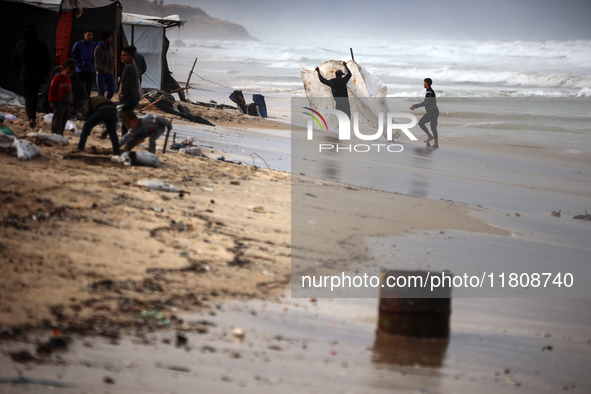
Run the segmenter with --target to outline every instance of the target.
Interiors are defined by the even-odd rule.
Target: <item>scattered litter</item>
[[[53,113],[49,113],[45,115],[44,114],[43,120],[45,123],[50,124],[52,123],[52,120],[54,115]]]
[[[514,379],[508,379],[507,378],[506,383],[513,386],[520,387],[521,385],[522,384],[518,381]]]
[[[201,189],[204,191],[209,192],[214,192],[214,189],[213,188],[209,188],[205,187]]]
[[[233,336],[238,339],[244,339],[245,335],[245,331],[243,329],[239,328],[234,328],[232,332]]]
[[[57,134],[53,134],[43,133],[41,131],[38,133],[30,133],[26,135],[27,137],[32,138],[36,138],[40,140],[49,142],[53,144],[64,146],[67,146],[69,143],[67,138],[62,135]]]
[[[30,160],[40,154],[39,148],[33,143],[29,141],[19,140],[15,138],[13,144],[17,151],[17,155],[18,159],[23,160]]]
[[[173,143],[170,148],[170,150],[177,150],[177,151],[183,148],[190,147],[192,146],[193,140],[194,139],[187,139],[179,143]]]
[[[190,372],[190,370],[188,367],[173,365],[167,364],[163,364],[158,362],[154,364],[157,368],[166,369],[173,371],[180,372]]]
[[[516,217],[521,217],[521,214],[517,212],[515,214]]]
[[[4,118],[4,119],[11,120],[13,121],[18,119],[15,115],[11,114],[4,114],[0,115],[0,116]],[[1,124],[1,120],[0,122]]]
[[[159,167],[160,161],[154,153],[148,152],[125,152],[120,156],[113,156],[112,159],[113,161],[121,163],[128,166],[138,166],[155,167]]]
[[[142,179],[144,180],[140,180],[136,183],[138,184],[152,190],[164,191],[169,192],[178,192],[178,189],[173,185],[160,180],[154,179]]]
[[[29,385],[33,384],[45,386],[50,387],[55,387],[66,388],[73,387],[72,385],[60,382],[49,380],[44,379],[40,379],[30,378],[21,376],[16,378],[0,378],[0,384],[25,384]]]
[[[587,210],[585,210],[585,215],[578,215],[572,218],[574,219],[578,219],[587,221],[591,220],[591,214],[590,216],[587,212]]]
[[[176,339],[176,348],[186,346],[188,343],[188,339],[184,334],[178,333],[177,332]]]
[[[115,380],[111,377],[110,376],[106,376],[103,378],[103,382],[106,384],[115,384]]]
[[[67,130],[73,132],[76,136],[80,136],[81,134],[78,130],[78,129],[75,123],[69,120],[68,120],[65,126],[65,130]]]
[[[256,213],[267,213],[264,208],[263,206],[257,206],[252,208],[252,211]]]
[[[212,126],[216,126],[214,124],[199,116],[191,114],[187,107],[175,103],[175,99],[172,94],[154,90],[144,95],[144,97],[159,109],[165,112],[176,115],[196,123]]]
[[[240,183],[239,181],[231,181],[230,184],[233,185],[237,186],[241,184]]]
[[[11,136],[15,136],[14,132],[9,128],[5,126],[0,126],[0,132],[5,135]]]
[[[547,351],[551,351],[553,350],[553,346],[549,345],[547,345],[542,348],[542,352]]]
[[[163,326],[170,325],[171,321],[168,317],[167,317],[161,312],[153,310],[152,310],[147,311],[145,310],[141,312],[141,317],[146,321],[155,321],[157,326]]]
[[[551,216],[556,217],[561,217],[561,210],[556,211],[555,209],[553,212],[552,210]]]
[[[201,157],[203,156],[202,148],[198,146],[189,146],[191,147],[181,148],[179,151],[179,153],[181,153],[194,156]]]

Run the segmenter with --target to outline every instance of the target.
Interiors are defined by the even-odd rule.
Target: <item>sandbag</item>
[[[19,140],[15,138],[13,144],[17,151],[17,155],[18,159],[23,160],[30,160],[40,154],[39,148],[33,143],[29,141],[23,140]]]
[[[56,145],[67,146],[69,143],[68,139],[62,135],[56,134],[50,134],[44,133],[38,132],[40,133],[29,133],[28,132],[27,137],[32,138],[37,138],[40,140],[46,141]]]

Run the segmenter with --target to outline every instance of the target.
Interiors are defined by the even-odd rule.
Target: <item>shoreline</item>
[[[398,174],[407,173],[414,191],[429,190],[429,194],[379,191],[311,178],[295,179],[288,173],[171,153],[157,154],[163,163],[160,168],[122,167],[109,161],[60,159],[73,148],[41,146],[42,157],[26,163],[4,155],[0,159],[5,170],[2,175],[2,202],[5,207],[0,252],[14,260],[3,279],[0,324],[11,328],[4,332],[2,363],[10,363],[15,374],[22,364],[10,361],[8,350],[28,349],[42,363],[29,369],[28,376],[55,378],[57,352],[46,358],[35,354],[34,347],[51,337],[54,329],[75,339],[71,350],[90,361],[107,351],[120,360],[103,361],[91,375],[85,365],[68,356],[67,378],[89,388],[104,388],[102,378],[114,364],[119,369],[116,388],[130,391],[136,374],[152,374],[151,383],[184,373],[168,368],[153,367],[138,360],[151,359],[132,343],[143,340],[159,348],[160,365],[178,365],[174,358],[167,361],[161,341],[174,342],[175,332],[189,337],[204,364],[213,357],[220,367],[212,368],[212,380],[190,367],[189,377],[227,393],[245,384],[255,391],[268,387],[265,373],[282,377],[281,372],[267,369],[268,362],[253,364],[254,377],[228,375],[224,370],[239,368],[257,352],[277,352],[285,367],[306,371],[302,357],[319,361],[310,365],[319,370],[328,351],[344,352],[339,362],[353,363],[369,377],[354,381],[361,390],[381,368],[409,376],[408,385],[419,389],[423,372],[434,373],[428,387],[474,387],[466,380],[450,381],[448,374],[462,374],[487,380],[490,392],[517,382],[535,392],[540,386],[531,370],[525,380],[514,373],[494,384],[488,377],[508,366],[513,372],[518,367],[507,360],[513,355],[510,343],[525,343],[495,337],[493,312],[479,311],[477,300],[460,300],[458,305],[473,305],[457,315],[460,323],[452,332],[450,355],[476,357],[477,343],[463,339],[465,334],[500,340],[493,348],[503,350],[484,367],[465,373],[466,362],[444,364],[441,379],[438,370],[373,363],[365,347],[354,346],[361,356],[344,351],[351,338],[331,328],[360,316],[335,317],[331,304],[347,307],[347,300],[325,300],[293,299],[287,303],[280,297],[289,286],[292,251],[292,184],[303,189],[295,194],[324,195],[322,208],[314,198],[299,219],[336,209],[350,214],[350,204],[371,199],[378,212],[354,210],[356,229],[333,231],[330,214],[318,228],[321,242],[327,234],[344,249],[326,249],[322,243],[310,248],[313,253],[354,264],[358,257],[368,256],[366,241],[352,242],[351,235],[383,235],[399,238],[403,232],[418,235],[420,245],[428,245],[442,230],[457,229],[469,235],[492,233],[503,239],[540,237],[539,242],[567,242],[580,248],[590,226],[566,217],[550,221],[544,203],[519,212],[523,215],[478,201],[482,192],[467,193],[462,201],[438,196],[447,190],[434,180],[450,181],[456,178],[463,184],[473,185],[479,175],[496,176],[482,184],[508,186],[518,180],[534,182],[517,167],[482,173],[485,164],[465,166],[474,157],[499,164],[531,166],[542,175],[555,164],[555,173],[532,184],[533,189],[550,190],[563,201],[579,201],[590,193],[568,189],[570,183],[585,185],[587,168],[590,160],[551,152],[549,158],[530,161],[541,150],[468,142],[458,140],[426,157],[415,152],[424,148],[410,144],[410,163],[400,163]],[[268,345],[274,336],[286,336],[282,309],[294,310],[294,319],[318,319],[318,313],[306,305],[322,305],[321,320],[330,322],[314,335],[303,328],[290,334],[291,343],[321,343],[322,352],[300,353],[286,345]],[[264,315],[270,308],[278,315],[260,336],[256,328],[247,328],[246,342],[233,339],[232,330],[248,316]],[[355,326],[362,344],[375,329],[375,310],[370,300],[359,300],[365,324]],[[138,179],[157,178],[176,185],[183,193],[149,191],[136,185]],[[243,130],[257,129],[257,124],[223,125],[223,129],[239,138]],[[87,143],[103,153],[109,149],[109,142],[98,140],[96,130]],[[294,390],[301,387],[297,381],[285,378],[272,384]],[[121,338],[121,348],[101,345],[104,337]],[[562,347],[563,340],[525,339],[532,347],[544,341]],[[488,323],[475,326],[470,323],[470,314],[478,312]],[[343,346],[326,345],[322,337],[337,337]],[[245,314],[226,313],[235,304],[244,305]],[[501,323],[508,329],[532,320],[516,320]],[[420,248],[401,245],[403,252],[414,256]],[[288,133],[287,129],[270,127],[262,133]],[[559,179],[567,184],[553,187],[543,179]],[[123,356],[133,358],[132,367],[119,365]],[[23,328],[29,321],[37,329],[15,330],[17,320]],[[466,173],[444,173],[451,167],[462,167]],[[562,335],[569,330],[559,324],[552,329]],[[208,346],[220,350],[217,356],[202,350]],[[582,388],[589,385],[582,377],[573,380]],[[379,213],[382,206],[395,206],[391,213]],[[589,352],[578,350],[577,358],[589,359]],[[124,355],[135,346],[139,358]],[[331,203],[331,196],[352,197]],[[547,323],[539,321],[534,330],[543,330]],[[388,391],[377,384],[370,392]],[[18,135],[29,131],[23,121]],[[557,382],[569,380],[557,372]],[[560,353],[562,358],[572,354],[573,349]],[[67,133],[71,144],[79,138]],[[90,340],[96,351],[82,344]],[[218,329],[202,324],[212,321]],[[415,169],[422,171],[420,177],[413,176]],[[417,164],[431,162],[430,169]],[[342,363],[332,371],[340,374]],[[231,354],[242,354],[235,362]],[[250,342],[254,353],[245,350]],[[519,317],[517,305],[511,312]],[[465,354],[464,346],[475,349]],[[522,299],[516,305],[528,304]],[[526,189],[527,185],[511,186]]]

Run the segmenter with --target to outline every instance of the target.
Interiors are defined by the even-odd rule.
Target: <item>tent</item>
[[[163,89],[168,70],[166,55],[168,47],[166,37],[166,28],[183,26],[186,21],[177,15],[168,16],[163,18],[136,14],[123,13],[122,20],[122,24],[125,40],[130,45],[134,45],[139,53],[144,57],[147,68],[142,80],[142,88],[153,89]]]
[[[100,37],[100,32],[107,31],[115,32],[119,29],[122,9],[118,0],[0,0],[0,12],[7,17],[2,21],[2,40],[0,40],[0,53],[10,56],[6,61],[0,63],[0,87],[17,93],[22,94],[22,85],[18,82],[18,78],[13,69],[11,57],[17,42],[21,39],[25,24],[32,21],[39,26],[39,36],[48,46],[51,54],[54,55],[54,65],[60,65],[69,57],[71,49],[74,43],[82,38],[84,30],[89,28],[98,33],[95,37],[96,42]]]

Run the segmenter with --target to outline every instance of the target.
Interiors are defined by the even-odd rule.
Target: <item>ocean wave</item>
[[[576,95],[576,97],[591,97],[591,88],[582,88]]]

